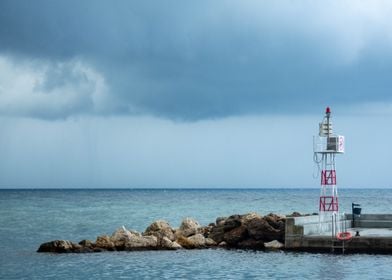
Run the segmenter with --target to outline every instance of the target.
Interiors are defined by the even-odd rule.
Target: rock
[[[166,228],[171,228],[168,222],[164,220],[158,220],[156,221],[155,221],[146,228],[145,233],[152,232],[160,231],[161,229]]]
[[[210,232],[208,236],[210,238],[214,240],[215,242],[219,244],[220,243],[223,241],[224,241],[224,236],[225,230],[224,232],[224,227],[223,225],[220,225],[213,227]]]
[[[126,243],[131,241],[134,236],[141,237],[142,235],[138,232],[134,231],[130,231],[128,230],[123,226],[123,227],[118,229],[114,232],[110,238],[117,250],[121,250],[120,251],[125,249],[125,245]]]
[[[194,248],[201,248],[205,247],[206,243],[206,241],[205,237],[201,234],[196,234],[189,237],[188,238],[189,241],[193,244]]]
[[[81,240],[79,243],[79,245],[83,246],[81,247],[91,248],[95,245],[94,244],[92,241],[88,240]]]
[[[256,250],[260,250],[264,248],[264,242],[261,240],[257,240],[250,238],[245,240],[244,240],[238,243],[237,246],[238,248],[249,249]]]
[[[249,220],[253,219],[257,217],[260,218],[259,214],[253,213],[243,215],[233,215],[227,218],[222,218],[224,217],[217,218],[216,222],[216,226],[211,228],[210,232],[208,235],[208,237],[214,240],[218,244],[223,241],[227,241],[228,244],[232,245],[246,237],[246,230],[245,226],[235,231],[234,229],[241,227],[242,225],[246,226]]]
[[[294,212],[291,214],[286,216],[289,217],[298,217],[303,216],[298,212]]]
[[[52,241],[41,244],[37,252],[45,252],[62,253],[81,252],[82,246],[78,244],[72,243],[71,241],[65,240],[56,240]]]
[[[270,214],[264,217],[264,218],[268,223],[270,225],[274,228],[280,230],[285,230],[285,219],[283,219],[279,216],[271,213]]]
[[[258,213],[252,212],[250,213],[246,213],[248,214],[241,215],[241,220],[242,224],[247,225],[249,221],[250,221],[255,218],[261,218],[261,217]]]
[[[92,247],[86,247],[79,244],[75,244],[76,246],[74,247],[74,251],[72,252],[77,253],[90,253],[94,252],[94,248]]]
[[[217,218],[216,219],[216,224],[217,226],[222,225],[223,225],[225,221],[227,218],[228,217],[219,217]]]
[[[169,249],[177,250],[182,249],[183,249],[182,246],[175,241],[173,241],[170,248]]]
[[[175,239],[176,241],[179,237],[183,237],[182,231],[178,229],[175,229],[174,232]]]
[[[176,242],[171,241],[169,238],[165,237],[163,237],[159,242],[158,247],[161,249],[175,250],[182,249],[182,246]]]
[[[175,240],[174,230],[171,227],[167,221],[161,220],[159,220],[154,222],[149,226],[147,228],[143,234],[144,235],[148,236],[149,235],[153,235],[159,238],[166,237],[173,241]]]
[[[229,231],[235,228],[240,226],[242,224],[241,220],[241,216],[239,215],[233,215],[229,217],[225,220],[225,221],[223,225],[224,229],[225,232]]]
[[[205,245],[209,247],[214,246],[218,245],[217,244],[213,239],[209,238],[205,238]]]
[[[104,235],[102,236],[98,236],[95,243],[95,247],[110,251],[114,251],[116,248],[114,243],[108,235]]]
[[[227,245],[228,244],[224,241],[221,242],[217,245],[220,247],[226,247]]]
[[[111,241],[114,243],[117,250],[127,250],[131,251],[136,250],[144,250],[167,249],[178,249],[179,245],[172,242],[168,236],[172,237],[173,233],[171,228],[166,222],[162,221],[157,221],[150,226],[147,231],[150,235],[142,235],[135,231],[130,231],[125,229],[125,227],[119,229],[112,234]]]
[[[208,237],[211,231],[214,226],[210,226],[210,225],[205,227],[201,227],[197,230],[198,232],[199,233],[200,233],[204,235],[204,237]]]
[[[186,249],[194,249],[192,242],[186,237],[183,236],[179,236],[176,241],[179,245]]]
[[[181,245],[184,248],[189,249],[204,248],[206,245],[206,238],[201,234],[197,234],[189,237],[180,236],[177,240],[177,243]]]
[[[136,231],[126,229],[123,225],[122,227],[118,229],[114,232],[113,233],[111,237],[112,240],[127,240],[131,237],[130,236],[134,235],[138,236],[142,236],[142,234]]]
[[[263,218],[254,218],[248,222],[247,228],[250,237],[256,240],[262,240],[266,242],[274,240],[283,240],[284,236],[284,230],[282,231],[274,228]]]
[[[224,239],[227,243],[228,245],[232,246],[236,246],[238,242],[239,242],[246,238],[248,233],[247,230],[246,226],[242,225],[229,231],[224,234]]]
[[[272,240],[274,241],[264,243],[264,247],[267,249],[280,249],[284,247],[284,244],[276,240]]]
[[[179,229],[179,235],[186,237],[193,235],[195,235],[197,232],[198,234],[198,229],[201,227],[199,223],[195,220],[191,218],[185,218],[182,222]]]
[[[157,237],[152,235],[150,236],[145,236],[131,235],[129,240],[124,244],[124,249],[127,250],[153,250],[158,248],[158,239]]]
[[[104,249],[110,251],[116,250],[120,251],[127,250],[152,250],[157,248],[158,244],[158,238],[152,235],[150,236],[143,236],[139,233],[134,231],[129,231],[122,227],[114,232],[111,237],[106,235],[98,237],[95,243],[96,248]]]

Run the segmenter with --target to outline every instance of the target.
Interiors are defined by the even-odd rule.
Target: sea
[[[193,217],[204,225],[214,222],[217,217],[253,212],[257,212],[264,215],[270,213],[288,214],[293,212],[308,213],[317,212],[319,189],[277,189],[70,189],[48,189],[0,190],[0,279],[211,279],[392,279],[392,255],[362,254],[327,254],[275,251],[231,250],[219,249],[163,251],[125,252],[107,252],[87,254],[52,254],[35,252],[41,243],[58,239],[64,239],[78,242],[83,239],[95,240],[98,235],[110,234],[121,226],[143,232],[147,226],[155,220],[164,219],[177,228],[185,217]],[[351,213],[351,202],[360,203],[363,213],[392,213],[392,189],[340,189],[339,194],[341,212]]]

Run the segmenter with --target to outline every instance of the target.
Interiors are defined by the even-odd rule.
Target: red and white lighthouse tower
[[[339,224],[339,205],[337,187],[336,169],[335,160],[335,155],[344,153],[344,136],[334,134],[333,132],[331,118],[331,110],[327,106],[325,116],[319,126],[319,132],[318,136],[314,136],[314,160],[317,164],[321,173],[321,185],[319,203],[319,227],[320,231],[325,231],[330,229],[322,227],[332,225],[331,229],[333,234],[340,232]]]

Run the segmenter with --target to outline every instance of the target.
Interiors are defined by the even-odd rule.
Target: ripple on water
[[[136,279],[290,279],[294,278],[301,279],[389,279],[392,277],[390,267],[392,257],[384,255],[339,255],[281,252],[268,252],[236,250],[211,249],[207,250],[175,251],[122,252],[89,254],[73,254],[61,255],[41,254],[37,257],[27,259],[23,266],[8,267],[0,272],[1,279],[23,278],[36,279]]]
[[[271,212],[290,213],[294,211],[312,213],[317,205],[318,190],[194,190],[190,191],[178,190],[154,191],[150,190],[94,191],[0,191],[0,279],[180,279],[361,279],[392,279],[391,268],[392,256],[384,255],[339,255],[280,252],[260,252],[237,250],[228,251],[222,250],[166,251],[55,255],[34,253],[41,242],[56,239],[68,239],[76,241],[87,238],[93,239],[100,234],[110,234],[121,225],[142,231],[155,219],[166,219],[174,226],[178,226],[182,218],[190,216],[195,218],[205,225],[213,221],[219,216],[256,211],[263,214]],[[366,212],[389,212],[392,190],[341,190],[342,208],[348,210],[352,201],[360,203]],[[368,196],[373,197],[377,204],[364,204]]]

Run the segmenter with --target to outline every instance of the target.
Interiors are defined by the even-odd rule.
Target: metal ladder
[[[332,253],[339,252],[335,250],[337,249],[341,249],[341,253],[344,254],[346,249],[345,248],[345,242],[347,241],[342,240],[338,240],[336,236],[337,232],[335,232],[335,229],[332,225],[331,233],[332,231],[331,240],[331,251]],[[345,217],[344,213],[342,214],[343,220],[341,221],[341,225],[340,229],[342,232],[346,232],[347,230],[345,221],[344,217]],[[332,224],[340,222],[340,221],[336,220],[338,219],[338,217],[333,215],[332,218]],[[334,220],[335,218],[335,222]]]
[[[341,241],[335,238],[332,242],[331,251],[332,253],[339,252],[339,251],[335,249],[341,249],[341,253],[344,254],[346,249],[345,248],[345,241]]]

